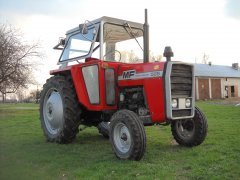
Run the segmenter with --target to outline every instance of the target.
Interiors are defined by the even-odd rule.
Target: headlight
[[[177,108],[178,107],[178,103],[177,99],[172,99],[172,108]]]
[[[187,108],[191,107],[191,99],[186,99],[185,104],[186,109]]]

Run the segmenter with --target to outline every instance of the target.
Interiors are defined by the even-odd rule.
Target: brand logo
[[[126,71],[123,71],[122,75],[118,77],[118,80],[133,80],[140,79],[151,78],[155,78],[162,77],[163,72],[161,71],[144,72],[142,73],[136,73],[136,70],[130,70]]]
[[[130,70],[128,71],[124,71],[122,77],[124,79],[131,79],[136,73],[136,71],[134,70]]]

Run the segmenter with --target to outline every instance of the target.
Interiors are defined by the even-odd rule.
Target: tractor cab
[[[75,28],[67,31],[65,39],[61,39],[58,45],[53,48],[56,49],[63,49],[58,64],[61,64],[65,66],[70,62],[76,61],[79,62],[85,62],[86,59],[93,58],[106,61],[120,62],[129,63],[129,62],[134,63],[143,62],[143,24],[107,17],[105,16],[100,18],[93,21],[86,21],[82,24]]]

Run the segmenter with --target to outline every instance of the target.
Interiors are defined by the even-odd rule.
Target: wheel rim
[[[129,150],[131,146],[132,141],[131,136],[129,130],[126,125],[122,123],[119,123],[115,126],[113,134],[114,143],[117,149],[122,153],[127,153]]]
[[[55,89],[49,89],[44,99],[43,110],[43,115],[45,124],[47,129],[49,133],[53,135],[57,134],[63,125],[63,104],[61,96],[59,92]]]
[[[193,134],[194,136],[195,128],[194,121],[191,119],[188,119],[184,120],[178,120],[176,123],[176,129],[179,136],[183,139],[187,140],[191,138],[192,138]]]

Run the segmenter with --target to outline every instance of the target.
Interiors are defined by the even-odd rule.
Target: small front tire
[[[110,124],[110,139],[112,146],[114,152],[117,158],[121,159],[140,160],[143,156],[145,152],[146,146],[146,136],[143,124],[139,118],[134,112],[127,110],[120,110],[115,113],[111,119]]]
[[[195,116],[191,119],[173,120],[171,126],[172,135],[178,144],[184,146],[191,147],[199,145],[205,140],[207,133],[208,126],[207,121],[207,120],[204,115],[199,108],[195,107]]]

